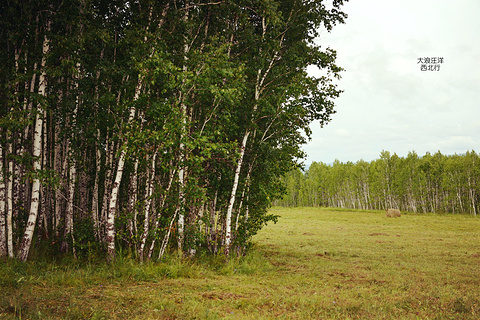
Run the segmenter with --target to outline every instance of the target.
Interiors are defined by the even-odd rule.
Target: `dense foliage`
[[[217,1],[161,0],[109,0],[25,1],[5,0],[0,5],[0,254],[26,260],[31,246],[48,246],[52,253],[82,254],[87,250],[103,250],[110,260],[114,259],[116,250],[130,248],[140,260],[160,257],[173,247],[188,255],[195,255],[199,249],[230,254],[230,248],[242,253],[249,238],[272,217],[265,210],[282,191],[278,177],[292,169],[303,155],[299,146],[306,141],[301,132],[309,132],[308,125],[313,121],[327,124],[333,111],[333,100],[340,94],[332,80],[341,70],[335,63],[335,52],[318,44],[319,30],[329,30],[347,17],[341,10],[344,1],[298,0],[229,0]],[[312,78],[305,69],[312,64],[323,70],[322,77]]]
[[[363,161],[342,163],[337,161],[330,165],[314,162],[304,174],[299,169],[293,170],[285,176],[284,181],[287,186],[288,195],[276,203],[285,206],[321,206],[378,210],[389,208],[397,208],[401,210],[413,212],[468,213],[476,215],[479,209],[480,193],[480,159],[478,154],[473,151],[460,155],[443,155],[439,152],[435,154],[426,153],[423,157],[419,157],[415,152],[410,152],[407,157],[400,157],[383,150],[379,159],[369,162]]]

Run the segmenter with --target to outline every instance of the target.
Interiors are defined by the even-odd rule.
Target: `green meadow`
[[[0,319],[480,319],[480,218],[464,215],[403,214],[401,218],[386,218],[384,212],[343,210],[320,208],[273,208],[270,212],[280,216],[276,224],[270,223],[253,238],[253,246],[246,257],[225,262],[222,258],[202,255],[192,260],[169,256],[162,262],[140,264],[126,254],[120,255],[112,265],[97,261],[94,257],[81,261],[67,259],[48,261],[37,258],[30,262],[0,261]]]

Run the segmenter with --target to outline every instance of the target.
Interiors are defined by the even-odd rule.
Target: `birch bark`
[[[164,194],[161,198],[159,208],[163,208],[165,203],[166,198],[170,189],[175,175],[175,171],[173,169],[170,174],[168,186],[164,192]],[[157,214],[157,219],[156,217],[154,236],[151,244],[150,247],[147,259],[150,260],[153,253],[154,248],[156,240],[156,236],[160,220],[159,217],[160,214]],[[163,247],[163,242],[162,244],[162,249]]]
[[[475,198],[476,198],[476,193],[474,188],[473,188],[470,175],[469,174],[467,179],[468,183],[468,186],[469,194],[471,201],[472,205],[473,215],[476,216],[477,214]]]
[[[139,253],[139,257],[143,262],[144,250],[149,231],[149,216],[152,199],[153,188],[153,184],[155,176],[155,165],[156,157],[157,153],[155,152],[153,156],[151,167],[151,176],[147,183],[146,188],[146,195],[144,211],[144,229],[142,237],[141,242]]]
[[[185,90],[186,92],[185,83],[185,77],[182,81],[181,90],[179,98],[181,110],[181,116],[182,120],[180,137],[179,152],[179,164],[180,166],[178,174],[179,184],[179,207],[177,229],[178,239],[177,237],[178,248],[179,252],[183,252],[183,248],[185,224],[184,208],[185,196],[185,175],[186,167],[185,169],[186,150],[184,140],[187,134],[186,130],[187,120],[187,108],[185,102]],[[189,48],[186,35],[184,35],[183,57],[184,61],[182,69],[184,76],[188,70],[187,64]],[[189,12],[190,4],[187,0],[185,7],[185,12],[182,19],[185,24],[189,18]]]
[[[9,159],[8,163],[7,184],[7,193],[6,197],[7,203],[7,215],[6,220],[7,226],[6,224],[7,232],[7,249],[9,257],[12,258],[14,257],[13,248],[13,228],[12,224],[13,210],[12,192],[13,188],[13,160]],[[13,150],[12,143],[9,144],[8,154],[12,154]]]
[[[64,236],[62,242],[61,251],[65,253],[68,252],[68,248],[69,246],[68,241],[70,237],[72,241],[72,249],[75,257],[74,241],[73,234],[73,218],[74,200],[74,196],[76,176],[76,164],[74,160],[69,169],[69,174],[68,189],[67,196],[68,194],[65,216],[65,227]]]
[[[36,174],[33,180],[31,201],[29,217],[27,223],[24,235],[20,245],[18,258],[22,261],[26,261],[29,252],[34,231],[37,217],[39,201],[40,182],[38,174],[41,169],[42,141],[43,117],[42,108],[39,107],[37,113],[35,123],[33,147],[33,153],[34,161],[33,166]],[[46,86],[47,84],[45,68],[46,62],[46,55],[49,50],[49,41],[46,35],[45,35],[43,43],[43,53],[41,65],[42,71],[39,80],[39,95],[46,97]]]
[[[101,138],[100,129],[97,129],[96,135],[95,150],[95,161],[96,167],[94,185],[91,210],[92,214],[92,218],[94,230],[94,235],[97,240],[100,240],[99,233],[100,235],[99,228],[99,181],[101,166],[101,147],[99,142]],[[100,70],[97,70],[95,80],[97,83],[95,86],[95,112],[98,112],[99,108],[99,101],[100,93],[99,86],[98,82],[100,77]],[[104,48],[103,48],[100,55],[100,61],[102,61],[104,56]]]
[[[40,193],[40,197],[41,201],[37,220],[38,222],[37,233],[37,237],[40,242],[43,233],[48,235],[48,226],[46,217],[49,212],[47,204],[49,199],[47,192],[47,188],[45,185],[41,185]],[[48,165],[47,161],[48,153],[48,128],[47,113],[45,109],[44,111],[43,118],[46,120],[43,123],[43,145],[42,149],[45,151],[42,154],[42,167],[47,169]]]
[[[92,200],[92,206],[91,210],[92,214],[93,228],[94,235],[97,240],[99,239],[99,205],[98,207],[99,201],[99,179],[101,167],[101,155],[100,146],[96,143],[95,157],[95,161],[96,167],[94,184]],[[98,129],[97,136],[97,141],[99,141],[100,133]]]
[[[178,205],[175,211],[174,215],[171,220],[169,226],[162,242],[158,258],[160,261],[163,256],[165,251],[168,243],[173,226],[174,223],[178,215],[180,206]]]
[[[62,155],[64,148],[62,143],[58,143],[59,139],[59,134],[60,128],[56,123],[55,127],[54,140],[55,140],[54,147],[54,166],[56,174],[63,180],[62,176],[64,171],[62,166],[63,162]],[[61,186],[55,190],[55,210],[53,226],[54,232],[56,237],[60,236],[59,235],[59,229],[61,217],[62,208],[63,204],[63,200],[61,192],[63,191]]]
[[[64,235],[61,247],[61,251],[68,252],[68,242],[71,238],[72,242],[72,250],[75,257],[75,246],[73,234],[73,226],[74,204],[74,198],[75,186],[77,175],[76,161],[73,157],[72,162],[69,167],[68,187],[67,196],[68,194],[65,216],[65,228]],[[76,126],[76,119],[79,105],[80,101],[78,90],[78,86],[80,69],[80,65],[81,64],[77,63],[77,75],[76,79],[75,88],[77,91],[77,95],[75,108],[72,117],[70,127],[75,128]],[[66,143],[67,144],[65,158],[66,160],[69,156],[71,148],[71,143],[70,138],[67,138]]]
[[[7,255],[6,228],[6,200],[5,196],[6,184],[5,185],[6,178],[4,173],[3,160],[3,148],[0,144],[0,258]],[[1,131],[0,132],[0,138],[1,136]]]
[[[108,214],[106,224],[107,259],[110,262],[115,259],[115,218],[117,201],[124,168],[125,164],[126,150],[125,146],[121,151],[117,166],[117,170],[114,182],[113,183],[108,210]],[[139,78],[135,90],[134,101],[138,101],[143,84],[143,76],[139,75]],[[129,124],[135,116],[136,111],[134,107],[131,107],[128,122]]]
[[[130,234],[132,240],[137,234],[137,208],[136,210],[137,195],[138,170],[139,161],[138,158],[135,160],[134,169],[130,182],[129,190],[130,194],[129,198],[128,209],[130,213],[133,213],[133,219],[129,219],[128,223],[128,227]]]
[[[226,220],[225,237],[225,254],[228,258],[229,255],[232,237],[231,225],[233,208],[236,197],[236,192],[238,187],[239,179],[244,157],[246,146],[250,132],[251,131],[247,130],[243,138],[240,153],[235,172],[234,181],[227,210]]]
[[[102,241],[106,243],[106,229],[108,213],[108,207],[110,200],[110,191],[112,186],[113,172],[112,173],[115,145],[113,141],[110,140],[107,136],[106,155],[105,166],[106,170],[104,182],[104,192],[101,210],[99,220],[99,236]]]

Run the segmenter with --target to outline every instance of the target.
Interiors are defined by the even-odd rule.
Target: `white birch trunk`
[[[13,195],[13,161],[11,158],[8,162],[7,186],[7,215],[6,220],[7,226],[7,249],[9,257],[12,258],[14,257],[13,248],[13,228],[12,224],[13,210],[13,203],[12,199]],[[9,146],[8,153],[12,155],[13,149],[12,145],[10,142]]]
[[[117,170],[115,179],[113,183],[112,190],[110,196],[110,201],[108,211],[106,230],[107,254],[108,255],[107,260],[110,262],[115,259],[115,219],[117,200],[124,169],[126,153],[126,149],[122,148],[119,160],[117,166]],[[134,101],[138,100],[140,93],[142,89],[143,81],[143,77],[139,75],[138,83],[135,89]],[[129,123],[133,120],[136,111],[134,107],[131,107],[128,121]]]
[[[173,227],[173,224],[175,221],[179,212],[180,205],[178,205],[176,210],[175,211],[174,215],[171,220],[166,234],[162,242],[158,258],[158,260],[161,260],[165,252],[167,246],[171,231]]]
[[[21,261],[26,261],[29,251],[35,227],[38,211],[39,199],[40,185],[40,181],[38,177],[35,177],[33,180],[31,202],[29,215],[25,231],[20,247],[18,256]],[[35,159],[34,162],[34,170],[38,173],[41,169],[41,160],[39,159],[41,155],[42,124],[42,119],[39,112],[36,118],[36,123],[34,135],[34,149],[33,155]]]
[[[33,73],[32,78],[30,84],[30,94],[33,95],[35,88],[36,78],[37,74],[36,72],[37,66],[37,62],[35,62],[33,68]],[[30,111],[33,107],[33,100],[30,96],[30,101],[29,103],[27,97],[25,97],[24,100],[24,110]],[[24,139],[27,139],[29,130],[29,126],[26,126],[24,130]],[[24,147],[22,144],[22,151]]]
[[[151,169],[152,171],[151,176],[146,185],[146,191],[145,195],[146,197],[145,201],[144,214],[144,229],[143,234],[141,239],[141,243],[139,252],[139,256],[142,262],[143,260],[144,250],[149,230],[149,216],[152,199],[153,188],[153,184],[155,176],[155,171],[156,151],[153,156]]]
[[[178,237],[177,239],[179,252],[183,252],[183,247],[185,224],[184,208],[185,196],[184,192],[185,182],[185,169],[186,149],[183,140],[186,136],[187,114],[187,108],[185,102],[185,80],[182,80],[181,90],[179,100],[181,109],[182,125],[180,137],[179,153],[179,164],[180,166],[178,175],[179,183],[179,203],[180,205],[178,214],[177,233]],[[188,40],[186,35],[184,36],[183,55],[184,62],[182,70],[185,74],[188,70],[186,63],[188,60],[188,53],[190,49],[188,45]],[[185,24],[188,21],[189,17],[190,2],[188,0],[185,5],[185,12],[182,19]]]
[[[4,159],[3,154],[3,148],[0,144],[0,258],[7,255],[7,249],[6,226],[6,197],[5,199],[6,193],[6,175],[4,174],[3,159]]]
[[[179,193],[178,224],[177,228],[178,240],[177,238],[178,243],[178,247],[179,253],[183,251],[184,232],[185,218],[183,213],[184,207],[184,197],[185,199],[184,190],[184,172],[183,161],[183,156],[181,156],[180,166],[178,178],[179,180]],[[184,152],[183,143],[181,143],[180,148],[180,153]]]
[[[245,181],[245,187],[243,188],[242,195],[240,199],[240,202],[236,218],[235,229],[237,231],[238,231],[239,225],[239,219],[241,211],[245,197],[245,194],[247,194],[247,199],[248,197],[250,180],[250,176],[253,168],[253,163],[249,168]]]
[[[70,237],[72,240],[72,250],[75,258],[75,246],[73,234],[73,226],[74,204],[74,197],[76,178],[77,176],[76,163],[75,159],[72,159],[72,162],[69,167],[69,172],[68,187],[67,196],[68,194],[67,202],[65,218],[65,227],[64,236],[62,244],[62,251],[66,253],[68,250],[68,241]],[[76,126],[76,119],[79,103],[79,94],[77,91],[76,105],[72,117],[70,127],[75,128]],[[69,158],[69,154],[71,149],[70,144],[71,146],[70,138],[65,141],[67,145],[66,150],[65,159]],[[77,75],[75,85],[75,89],[78,90],[79,75]],[[80,73],[80,65],[81,64],[77,63],[77,72]]]
[[[26,261],[29,252],[37,218],[39,201],[40,183],[38,176],[36,176],[33,180],[31,200],[30,211],[24,235],[19,250],[19,259],[22,261]],[[43,112],[39,109],[36,116],[33,146],[33,153],[34,161],[33,165],[34,169],[37,174],[41,169],[42,140],[43,118]],[[46,55],[49,49],[49,40],[45,35],[43,45],[43,53],[41,65],[42,72],[39,79],[39,95],[46,97],[46,84],[47,86],[45,69],[46,61]]]
[[[175,171],[173,169],[170,174],[169,181],[168,185],[164,192],[164,194],[161,198],[160,204],[159,207],[163,209],[165,202],[166,198],[171,188],[173,180],[175,175]],[[154,236],[151,244],[150,247],[147,259],[150,260],[153,253],[154,248],[156,240],[156,236],[159,224],[159,218],[157,213],[157,219],[156,217]],[[163,241],[162,243],[162,248],[163,246]]]
[[[229,255],[232,237],[231,225],[232,219],[232,214],[235,201],[236,197],[236,193],[238,186],[244,156],[249,135],[250,135],[250,131],[247,130],[242,141],[239,158],[237,162],[237,166],[235,172],[234,181],[228,207],[227,209],[225,233],[225,254],[228,258]]]
[[[96,145],[95,158],[96,167],[93,193],[92,202],[92,209],[91,207],[93,225],[95,238],[99,240],[99,205],[98,207],[99,201],[99,179],[101,167],[101,153],[100,149],[98,145]],[[97,142],[100,137],[100,133],[98,129],[97,136]]]
[[[47,194],[47,187],[44,185],[42,185],[40,191],[40,199],[42,199],[40,206],[37,221],[38,219],[37,236],[38,240],[40,241],[42,237],[42,230],[47,234],[48,227],[47,218],[46,220],[47,213],[49,209],[47,205],[49,198]],[[47,168],[48,133],[47,113],[45,109],[42,117],[46,120],[43,123],[43,145],[42,149],[45,151],[42,154],[42,167]]]
[[[476,204],[475,200],[476,194],[474,188],[473,188],[470,175],[468,177],[468,185],[470,198],[472,203],[473,215],[476,216],[477,214],[476,208]]]
[[[73,231],[74,198],[76,175],[76,164],[74,160],[69,169],[69,174],[68,189],[67,196],[68,194],[65,216],[65,227],[64,236],[62,244],[62,251],[66,253],[68,250],[68,238],[71,237],[72,241],[72,249],[75,257]]]
[[[62,152],[62,148],[61,143],[58,143],[59,135],[59,129],[56,123],[54,130],[54,170],[57,175],[61,176],[61,168],[62,158],[61,160]],[[60,208],[62,200],[60,196],[61,191],[57,188],[55,191],[55,204],[54,215],[52,224],[55,236],[58,236],[58,229],[60,217]]]
[[[92,209],[91,207],[93,225],[94,229],[94,234],[96,239],[100,241],[99,222],[99,178],[101,167],[101,152],[99,143],[101,135],[100,134],[100,129],[97,129],[95,148],[96,148],[95,153],[96,166],[94,186],[92,202]],[[97,70],[96,77],[95,79],[97,83],[95,87],[95,109],[98,110],[99,108],[99,87],[98,83],[100,75],[100,70]],[[102,61],[104,56],[104,47],[102,49],[99,60]]]
[[[114,182],[112,188],[110,199],[106,224],[106,238],[108,254],[108,261],[113,261],[115,257],[115,227],[114,229],[115,218],[117,199],[118,194],[123,173],[123,170],[125,162],[125,156],[126,152],[122,151],[118,164],[117,169],[116,177]]]
[[[112,171],[113,165],[114,150],[115,146],[114,147],[114,142],[109,142],[107,137],[106,157],[105,166],[106,170],[104,182],[104,192],[102,206],[99,219],[99,229],[100,233],[99,237],[100,237],[102,241],[106,242],[105,233],[106,223],[107,225],[108,208],[110,197],[109,190],[111,190],[113,173]]]
[[[138,171],[138,167],[139,161],[137,158],[135,161],[134,168],[134,172],[132,173],[132,177],[130,183],[130,195],[129,200],[128,209],[132,214],[133,212],[133,218],[128,221],[129,224],[128,229],[129,227],[130,237],[133,239],[137,234],[137,211],[135,205],[137,201],[137,191]]]
[[[216,216],[217,205],[218,195],[218,189],[217,189],[213,200],[210,205],[210,215],[209,232],[207,232],[208,245],[211,252],[212,252],[216,255],[218,251],[217,231]],[[219,180],[221,180],[221,177],[219,177]]]

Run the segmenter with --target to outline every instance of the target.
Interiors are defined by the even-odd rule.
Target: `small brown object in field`
[[[386,217],[401,217],[401,213],[400,210],[396,209],[387,209],[386,212]]]

